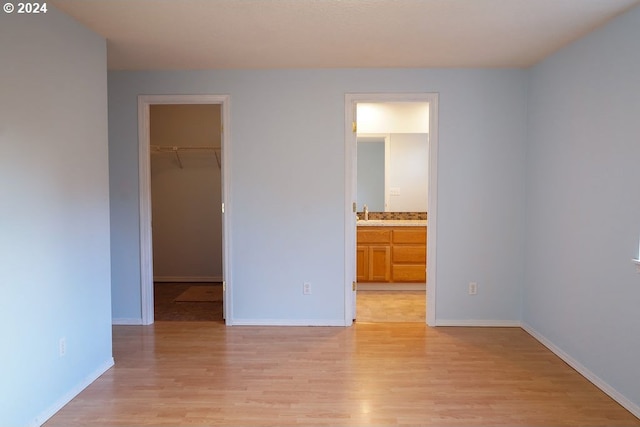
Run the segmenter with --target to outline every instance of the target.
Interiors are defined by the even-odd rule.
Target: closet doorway
[[[154,320],[171,321],[223,321],[222,261],[221,164],[220,160],[221,142],[221,106],[217,104],[162,104],[150,106],[150,144],[153,264],[154,282]]]
[[[225,213],[225,149],[227,144],[224,132],[228,100],[226,96],[158,96],[139,96],[140,154],[141,286],[143,324],[149,324],[157,320],[185,320],[222,321],[228,317],[227,278],[225,272],[228,259],[225,241],[226,228]]]

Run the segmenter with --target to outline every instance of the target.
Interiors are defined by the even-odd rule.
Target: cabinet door
[[[364,282],[369,280],[369,246],[357,246],[356,250],[356,254],[357,282]]]
[[[369,280],[376,282],[388,282],[390,279],[391,271],[390,246],[385,245],[383,246],[369,246]]]

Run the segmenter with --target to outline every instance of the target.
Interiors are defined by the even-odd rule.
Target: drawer
[[[392,267],[392,282],[426,282],[426,267],[424,264],[418,265],[401,265],[394,264]]]
[[[401,263],[424,264],[426,261],[426,248],[424,245],[420,246],[406,245],[401,246],[393,246],[392,251],[392,263]]]
[[[382,228],[363,228],[359,227],[357,231],[357,244],[370,243],[391,243],[391,230]]]
[[[393,244],[409,244],[426,243],[427,237],[426,227],[406,227],[406,229],[395,228],[393,232]]]

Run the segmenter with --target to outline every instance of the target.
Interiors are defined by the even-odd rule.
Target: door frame
[[[356,221],[353,205],[357,197],[356,180],[357,166],[356,135],[352,124],[356,122],[356,104],[361,103],[415,102],[422,102],[429,103],[429,160],[428,208],[427,271],[427,308],[426,323],[430,326],[436,326],[436,293],[437,289],[436,274],[437,210],[437,178],[438,142],[438,109],[439,93],[346,93],[345,98],[345,250],[345,270],[344,274],[345,290],[345,325],[352,325],[355,313],[355,291],[352,287],[352,283],[356,280]]]
[[[148,325],[154,323],[154,297],[151,210],[150,124],[150,106],[158,104],[216,104],[221,106],[221,180],[222,220],[223,292],[225,321],[228,325],[233,323],[232,296],[231,260],[230,217],[229,213],[231,208],[229,195],[231,142],[229,133],[230,125],[230,95],[215,95],[202,94],[198,95],[138,95],[138,152],[139,182],[140,280],[142,325]]]

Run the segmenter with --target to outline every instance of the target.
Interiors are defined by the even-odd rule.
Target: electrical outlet
[[[59,339],[59,355],[60,357],[64,357],[66,354],[66,339],[67,338],[63,337]]]
[[[476,295],[477,293],[477,286],[478,286],[476,282],[470,282],[469,285],[468,290],[468,294],[471,295]]]
[[[304,282],[303,287],[303,294],[305,295],[309,295],[312,293],[311,290],[311,283],[307,282]]]

